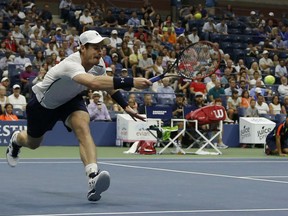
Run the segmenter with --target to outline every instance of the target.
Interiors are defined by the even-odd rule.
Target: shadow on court
[[[1,179],[0,190],[0,215],[44,216],[53,215],[59,216],[114,215],[211,215],[215,216],[230,215],[288,215],[287,199],[288,179],[287,169],[288,161],[284,159],[277,159],[195,159],[187,160],[170,159],[122,160],[100,160],[100,168],[110,171],[111,177],[111,186],[108,191],[104,193],[101,200],[96,203],[91,203],[86,200],[87,182],[82,165],[79,160],[54,159],[32,160],[22,160],[17,168],[10,168],[4,160],[0,160]]]

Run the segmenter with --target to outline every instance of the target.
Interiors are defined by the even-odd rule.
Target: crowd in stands
[[[98,31],[102,35],[110,38],[111,44],[102,48],[102,54],[108,76],[126,76],[150,78],[161,73],[175,61],[179,52],[187,45],[203,40],[208,40],[214,43],[216,49],[220,49],[221,61],[219,70],[214,74],[204,79],[197,79],[190,81],[183,78],[166,78],[153,84],[151,88],[144,91],[133,89],[129,92],[122,91],[124,96],[135,111],[145,114],[145,106],[157,105],[175,105],[177,95],[181,95],[183,99],[183,105],[199,107],[196,95],[203,97],[202,104],[213,104],[219,100],[227,110],[228,117],[235,122],[242,116],[250,116],[287,114],[288,110],[287,60],[288,40],[288,22],[284,19],[277,19],[272,12],[268,14],[263,14],[259,11],[255,10],[248,12],[246,16],[238,16],[233,12],[233,8],[229,6],[220,13],[211,15],[201,4],[197,5],[182,6],[179,10],[178,19],[173,20],[171,15],[162,16],[149,1],[143,0],[143,7],[133,9],[109,7],[94,0],[87,1],[82,5],[75,5],[72,0],[61,0],[59,7],[59,12],[63,22],[59,23],[54,22],[48,3],[39,9],[36,1],[17,0],[8,0],[0,4],[0,37],[1,41],[0,52],[0,75],[1,79],[0,94],[1,113],[6,114],[7,104],[11,104],[13,109],[18,111],[18,117],[25,118],[25,105],[32,94],[31,87],[37,83],[42,81],[47,71],[66,57],[77,51],[79,44],[79,36],[83,31],[91,29]],[[92,120],[113,120],[115,113],[120,113],[124,110],[114,102],[106,92],[88,90],[83,94]],[[272,84],[265,83],[264,78],[268,75],[275,76],[276,82]]]

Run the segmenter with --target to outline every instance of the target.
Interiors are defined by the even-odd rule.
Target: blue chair
[[[239,117],[244,117],[246,112],[246,108],[242,107],[239,107],[237,108],[238,114]]]

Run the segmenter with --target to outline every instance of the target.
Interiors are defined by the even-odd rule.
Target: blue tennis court
[[[269,216],[274,215],[288,215],[287,197],[288,181],[287,167],[288,163],[286,158],[256,159],[197,159],[107,159],[99,161],[100,168],[110,171],[111,177],[111,186],[107,192],[103,193],[102,199],[98,202],[92,203],[86,200],[87,182],[81,162],[75,159],[22,159],[20,164],[15,168],[10,168],[4,159],[0,160],[1,179],[0,190],[0,215],[11,216],[51,216],[81,216],[104,215],[200,215],[208,216],[243,215]]]

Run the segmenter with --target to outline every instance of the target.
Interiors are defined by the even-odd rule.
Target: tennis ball
[[[271,75],[267,75],[264,79],[265,84],[269,85],[273,85],[275,82],[275,77]]]
[[[202,14],[198,12],[199,13],[195,13],[194,17],[197,21],[198,20],[202,18]]]

